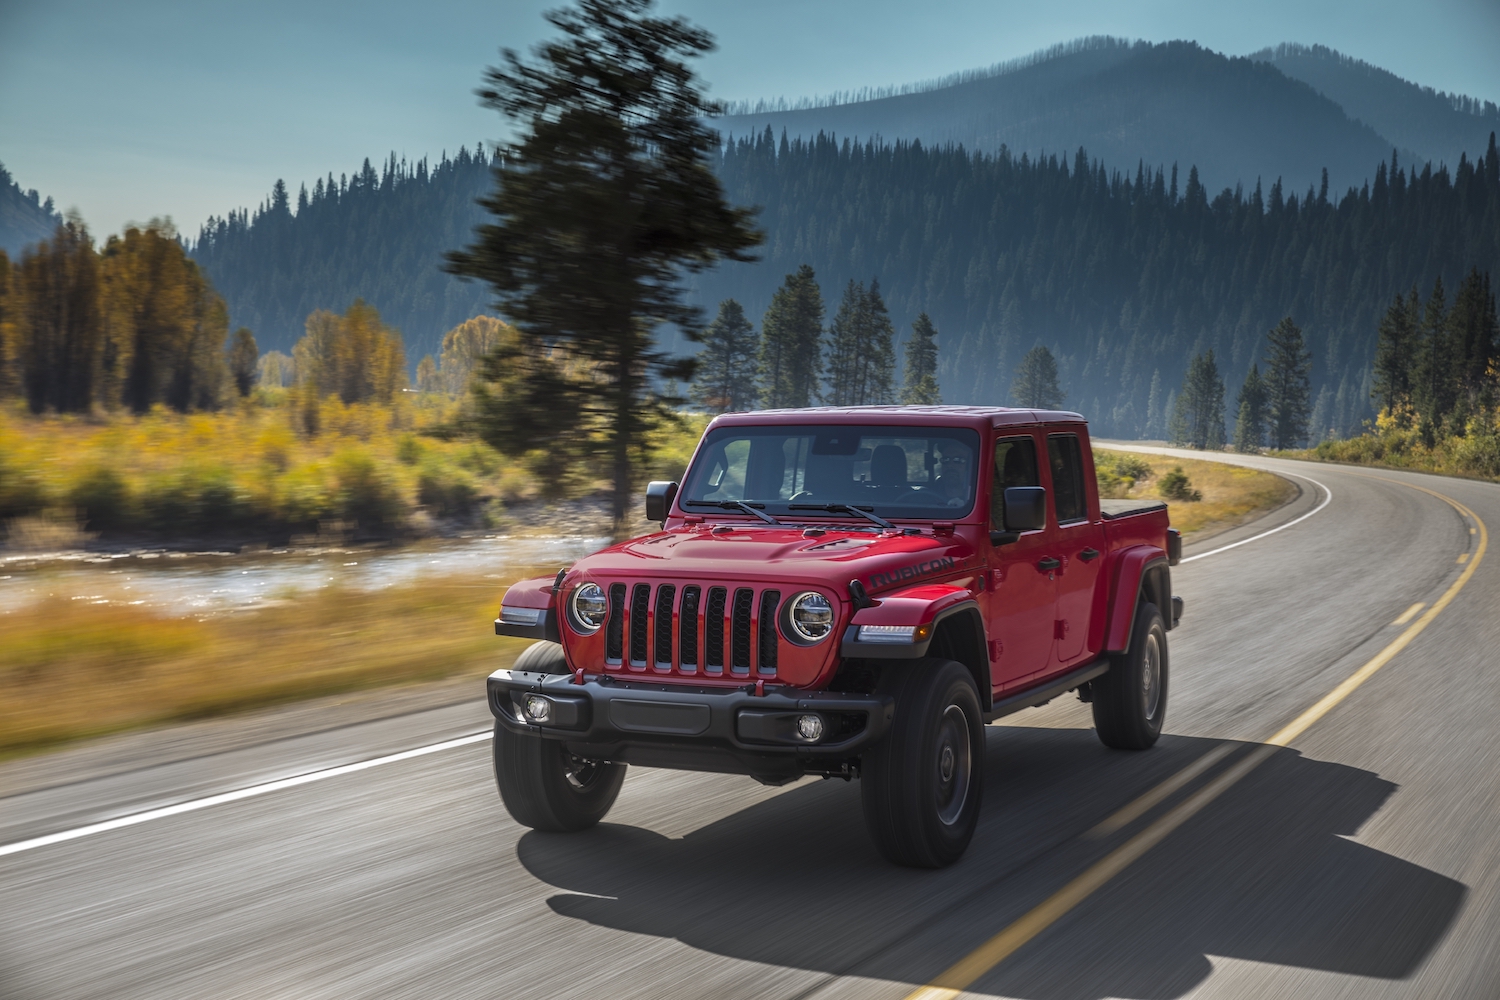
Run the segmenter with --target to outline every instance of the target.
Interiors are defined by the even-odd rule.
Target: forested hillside
[[[192,251],[228,303],[234,324],[252,328],[263,350],[287,351],[303,335],[306,316],[318,309],[341,311],[361,296],[377,307],[385,321],[403,332],[408,357],[440,353],[443,333],[471,316],[487,311],[490,296],[481,284],[456,281],[441,270],[442,254],[465,245],[482,214],[474,200],[491,188],[490,161],[477,147],[473,153],[464,148],[430,168],[425,160],[410,165],[392,156],[377,173],[368,161],[351,177],[319,179],[309,193],[304,186],[294,204],[282,182],[253,214],[243,211],[207,221]]]
[[[60,215],[55,211],[50,197],[43,201],[35,189],[23,191],[3,165],[0,165],[0,250],[13,257],[18,256],[23,248],[37,243],[51,236],[57,225],[62,221]]]
[[[1102,434],[1161,435],[1169,390],[1179,385],[1190,356],[1213,348],[1228,385],[1240,383],[1269,329],[1288,314],[1304,329],[1314,360],[1312,382],[1319,427],[1350,431],[1369,414],[1369,373],[1379,319],[1394,294],[1440,275],[1454,285],[1471,267],[1500,272],[1500,154],[1493,144],[1450,172],[1377,165],[1374,184],[1346,192],[1261,188],[1212,194],[1190,172],[1119,174],[1080,153],[1071,158],[985,157],[909,144],[858,146],[823,140],[785,143],[765,134],[727,146],[718,169],[732,200],[763,206],[761,221],[768,235],[762,264],[724,266],[698,283],[702,302],[737,298],[752,318],[761,316],[782,276],[808,262],[829,300],[850,279],[877,277],[899,332],[925,311],[939,330],[939,382],[947,402],[1001,402],[1020,357],[1038,342],[1056,354],[1068,405],[1087,414]]]
[[[1252,188],[1259,177],[1267,187],[1280,177],[1289,189],[1302,190],[1326,169],[1336,190],[1370,180],[1374,165],[1397,148],[1406,160],[1407,151],[1366,124],[1353,121],[1337,103],[1264,61],[1226,57],[1189,42],[1131,43],[1109,38],[1093,38],[1058,47],[1025,60],[911,92],[791,110],[738,108],[716,122],[723,133],[739,137],[758,134],[768,125],[776,132],[813,139],[820,132],[861,141],[921,140],[926,145],[961,144],[970,151],[1063,154],[1083,146],[1112,167],[1197,165],[1204,184],[1214,191],[1240,183]]]
[[[1293,79],[1303,81],[1337,103],[1351,117],[1372,127],[1395,147],[1412,151],[1420,158],[1454,166],[1461,154],[1482,147],[1489,132],[1500,129],[1500,108],[1495,103],[1442,92],[1407,81],[1386,70],[1322,46],[1285,44],[1250,55],[1250,59],[1269,63]]]

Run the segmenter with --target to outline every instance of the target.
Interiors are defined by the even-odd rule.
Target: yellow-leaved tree
[[[336,394],[344,404],[367,402],[389,404],[396,393],[407,386],[404,351],[400,333],[382,322],[375,308],[358,298],[342,316],[326,310],[314,311],[306,320],[306,334],[292,349],[299,386],[319,399]]]
[[[455,394],[464,393],[483,358],[492,353],[504,343],[514,343],[519,337],[515,328],[492,316],[480,315],[465,321],[446,333],[443,339],[439,370],[441,384],[445,391]]]

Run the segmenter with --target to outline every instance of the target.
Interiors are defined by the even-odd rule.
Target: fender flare
[[[1107,626],[1102,653],[1121,653],[1129,648],[1137,608],[1142,598],[1152,601],[1162,612],[1167,628],[1171,629],[1171,591],[1169,559],[1166,552],[1156,546],[1138,545],[1121,551],[1114,561],[1108,609],[1106,615]]]
[[[859,624],[852,623],[847,626],[841,643],[840,654],[842,659],[905,660],[914,661],[927,657],[933,642],[940,632],[954,629],[959,645],[954,657],[971,671],[978,687],[982,711],[989,712],[992,706],[993,690],[983,617],[975,600],[969,599],[941,609],[926,623],[931,627],[925,639],[916,642],[895,644],[862,642],[858,640]]]

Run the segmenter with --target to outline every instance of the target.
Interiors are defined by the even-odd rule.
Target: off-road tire
[[[627,769],[625,765],[601,761],[587,761],[568,753],[562,741],[525,733],[514,733],[496,722],[492,756],[497,784],[504,805],[517,823],[544,832],[575,832],[593,827],[608,813],[619,793]],[[512,669],[553,674],[569,672],[560,644],[537,641],[517,658]]]
[[[1158,607],[1143,600],[1137,609],[1129,647],[1125,653],[1112,656],[1109,672],[1092,682],[1092,707],[1097,735],[1105,745],[1115,749],[1144,750],[1153,746],[1160,735],[1167,705],[1168,683],[1168,655],[1164,621]]]
[[[867,828],[879,851],[892,863],[909,867],[942,868],[960,859],[974,834],[981,808],[985,733],[978,690],[969,669],[954,661],[931,658],[908,664],[892,664],[883,671],[881,690],[895,697],[895,711],[890,733],[863,756],[861,775],[862,805]]]

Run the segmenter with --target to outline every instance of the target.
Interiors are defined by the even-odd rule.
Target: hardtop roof
[[[967,426],[976,428],[1055,423],[1087,423],[1077,412],[986,406],[952,405],[919,406],[911,405],[880,405],[874,406],[787,408],[721,414],[713,419],[709,427],[781,424],[874,424],[908,423],[936,426]]]

